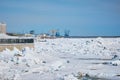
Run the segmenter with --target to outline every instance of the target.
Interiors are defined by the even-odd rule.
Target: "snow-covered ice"
[[[59,38],[55,39],[45,39],[45,41],[36,40],[34,49],[31,49],[27,47],[20,51],[16,48],[14,48],[11,52],[9,49],[3,50],[5,51],[0,52],[0,80],[84,80],[88,79],[91,80],[95,79],[106,80],[104,79],[119,80],[120,78],[120,52],[120,38]],[[39,41],[41,42],[36,42]]]

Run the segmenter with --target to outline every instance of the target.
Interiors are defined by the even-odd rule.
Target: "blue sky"
[[[60,31],[62,35],[64,32],[64,30],[70,30],[70,35],[85,36],[120,36],[120,0],[0,0],[0,22],[5,22],[7,25],[7,30],[8,32],[27,33],[31,30],[35,30],[36,33],[43,33],[47,32],[52,29],[56,29]]]

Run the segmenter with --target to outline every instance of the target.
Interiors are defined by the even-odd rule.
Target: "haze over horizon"
[[[18,0],[1,0],[0,3],[0,22],[5,22],[7,25],[7,30],[8,32],[27,33],[31,30],[34,30],[36,34],[41,33],[46,33],[50,30],[55,29],[59,30],[62,35],[64,34],[64,30],[70,30],[70,35],[83,36],[120,36],[120,0]]]

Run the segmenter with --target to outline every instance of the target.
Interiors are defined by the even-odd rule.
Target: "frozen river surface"
[[[0,52],[0,80],[120,80],[120,38],[72,38],[59,38],[57,39],[43,39],[35,41],[35,45],[34,49],[25,48],[21,51],[15,48],[11,51],[8,49],[7,49],[2,52]]]

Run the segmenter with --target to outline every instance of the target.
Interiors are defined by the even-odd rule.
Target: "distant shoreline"
[[[66,37],[63,38],[97,38],[99,37],[104,38],[120,38],[120,36],[70,36]]]

